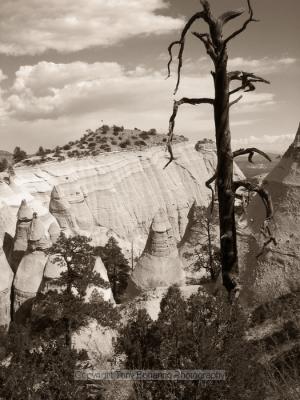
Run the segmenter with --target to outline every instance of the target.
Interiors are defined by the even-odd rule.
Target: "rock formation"
[[[89,301],[95,290],[98,295],[99,293],[103,300],[108,301],[114,304],[115,304],[115,302],[112,291],[110,287],[106,289],[94,285],[90,285],[87,289],[86,294],[86,301]],[[94,268],[94,272],[99,273],[100,276],[105,282],[109,283],[109,281],[107,271],[100,257],[97,257],[96,260]]]
[[[145,249],[136,266],[132,274],[130,283],[128,289],[128,294],[135,287],[139,290],[146,290],[161,287],[169,286],[175,283],[181,285],[185,283],[185,276],[182,262],[179,257],[176,241],[173,234],[171,225],[164,210],[160,210],[155,216],[152,223],[148,240]]]
[[[52,222],[49,227],[48,232],[50,239],[53,244],[56,243],[57,240],[60,235],[60,228],[57,222]]]
[[[90,234],[96,244],[104,245],[107,240],[106,232],[111,229],[116,235],[120,244],[126,242],[129,250],[133,241],[135,255],[139,255],[145,246],[152,220],[156,212],[161,208],[166,210],[177,240],[181,240],[187,221],[187,215],[194,200],[200,205],[209,205],[210,193],[205,186],[205,181],[213,174],[216,164],[216,155],[213,149],[202,146],[200,150],[196,151],[193,144],[185,142],[173,146],[176,159],[166,170],[162,169],[166,163],[167,155],[162,147],[155,147],[139,152],[119,152],[82,159],[70,159],[60,162],[45,163],[39,166],[29,167],[24,166],[15,168],[15,176],[12,185],[0,184],[0,195],[4,202],[15,212],[22,198],[26,199],[29,207],[37,211],[47,229],[56,218],[62,228],[69,232]],[[241,173],[237,168],[236,172],[241,177]]]
[[[11,287],[13,279],[13,273],[1,245],[0,248],[0,326],[8,326],[10,322],[11,310]]]
[[[21,320],[29,312],[31,305],[31,301],[35,296],[39,289],[42,281],[45,265],[46,265],[47,257],[44,251],[50,246],[50,243],[46,237],[44,226],[35,213],[27,231],[28,250],[22,258],[17,270],[14,280],[14,311],[16,314],[16,318]],[[19,213],[18,218],[23,216],[29,217],[29,211],[25,208],[23,202],[23,214]]]
[[[300,237],[299,233],[300,217],[300,126],[295,139],[279,163],[269,174],[263,182],[264,188],[270,193],[274,207],[274,221],[271,226],[271,230],[277,241],[277,246],[270,244],[266,246],[261,256],[257,258],[266,239],[261,233],[261,227],[265,217],[265,209],[257,195],[253,200],[248,209],[248,220],[251,231],[255,234],[255,239],[249,239],[248,248],[250,255],[247,259],[243,278],[245,287],[254,287],[254,296],[257,301],[268,301],[272,299],[300,289]]]

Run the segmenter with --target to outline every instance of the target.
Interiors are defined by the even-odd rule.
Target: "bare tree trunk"
[[[233,156],[231,146],[231,135],[229,123],[229,82],[227,72],[227,53],[225,48],[216,63],[214,78],[215,84],[215,94],[214,113],[218,162],[217,186],[219,207],[220,238],[222,271],[223,283],[227,290],[230,291],[235,288],[236,282],[232,275],[237,275],[238,271],[238,263],[236,239],[236,232],[234,210],[234,206],[235,196],[232,190],[233,176]]]
[[[223,283],[229,293],[238,288],[238,256],[234,205],[237,189],[244,186],[247,190],[254,190],[260,195],[267,210],[266,219],[263,227],[266,237],[266,245],[275,241],[267,224],[273,216],[272,205],[267,193],[263,192],[257,188],[240,183],[236,186],[233,181],[233,157],[243,154],[249,154],[249,159],[251,163],[254,153],[258,153],[269,159],[265,153],[255,148],[241,149],[233,153],[231,147],[231,136],[229,120],[229,108],[240,100],[242,95],[231,102],[229,97],[241,91],[247,92],[255,90],[255,83],[270,83],[264,79],[251,73],[240,71],[227,72],[227,63],[228,59],[227,44],[244,31],[250,23],[256,21],[253,17],[253,10],[251,4],[251,0],[247,0],[248,10],[248,17],[241,27],[224,39],[223,34],[223,27],[230,21],[239,17],[244,13],[243,9],[228,11],[216,18],[212,13],[208,0],[200,0],[204,10],[195,14],[188,20],[181,33],[180,39],[171,43],[168,49],[170,57],[168,65],[168,76],[170,76],[170,67],[173,60],[172,50],[175,46],[179,46],[178,58],[177,79],[174,95],[179,88],[186,36],[195,21],[202,20],[209,26],[209,33],[192,32],[204,45],[207,52],[214,64],[215,70],[212,74],[214,79],[215,95],[214,99],[206,98],[190,98],[184,97],[180,100],[174,101],[173,110],[169,123],[169,139],[167,145],[170,157],[166,167],[175,159],[173,153],[171,144],[174,132],[175,121],[179,106],[186,104],[196,105],[203,104],[210,104],[214,106],[214,116],[218,163],[216,174],[205,183],[212,193],[212,210],[214,202],[214,191],[211,185],[215,179],[218,193],[219,209],[220,237],[222,274]],[[238,81],[240,86],[230,90],[231,81]]]

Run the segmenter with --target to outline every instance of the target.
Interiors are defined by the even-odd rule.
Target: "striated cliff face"
[[[194,200],[200,205],[208,205],[210,192],[205,188],[205,181],[212,175],[216,165],[216,155],[212,148],[196,151],[192,143],[182,143],[174,146],[176,160],[165,171],[163,168],[167,160],[167,154],[162,147],[156,147],[140,152],[123,152],[107,154],[91,158],[46,163],[36,167],[24,167],[16,168],[16,175],[12,184],[8,185],[3,182],[0,186],[0,196],[3,201],[3,206],[7,205],[14,214],[22,199],[26,199],[29,206],[38,213],[46,228],[56,219],[62,229],[69,232],[91,235],[97,244],[104,244],[107,240],[107,231],[114,233],[121,239],[120,244],[124,246],[122,239],[128,243],[133,242],[134,251],[139,255],[144,247],[152,220],[159,209],[164,209],[171,224],[176,239],[180,240],[184,233],[187,222],[187,215]],[[10,233],[15,227],[9,226]]]

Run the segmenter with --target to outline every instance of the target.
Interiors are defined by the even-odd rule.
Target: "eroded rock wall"
[[[196,151],[192,143],[182,143],[174,146],[176,160],[164,170],[168,155],[162,147],[156,147],[140,152],[123,152],[103,155],[79,160],[71,159],[60,162],[49,162],[36,167],[21,167],[15,169],[16,174],[12,185],[0,184],[0,195],[4,202],[15,212],[22,198],[27,199],[28,205],[36,211],[47,228],[56,218],[64,231],[91,235],[97,244],[104,244],[108,237],[107,231],[114,232],[119,238],[122,247],[122,240],[133,243],[134,250],[140,254],[145,244],[154,215],[161,208],[166,211],[176,239],[180,240],[184,233],[187,222],[187,215],[194,200],[200,205],[208,205],[210,194],[205,185],[205,181],[212,175],[216,165],[216,153],[210,148]],[[237,168],[237,174],[242,174]]]

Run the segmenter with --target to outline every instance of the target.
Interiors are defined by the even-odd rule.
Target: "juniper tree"
[[[213,16],[208,0],[200,0],[203,9],[192,16],[185,25],[178,40],[171,43],[168,49],[170,57],[168,65],[168,78],[170,74],[170,69],[173,59],[173,50],[175,46],[179,47],[178,57],[177,80],[174,95],[177,93],[180,83],[186,37],[195,22],[199,20],[205,22],[208,27],[208,32],[201,33],[197,32],[192,32],[203,44],[214,65],[214,69],[211,73],[214,84],[215,93],[214,98],[189,98],[185,97],[174,101],[172,114],[170,118],[167,147],[170,157],[166,167],[174,160],[172,141],[174,133],[175,122],[179,107],[183,104],[197,105],[208,104],[212,106],[214,111],[215,132],[218,164],[214,176],[205,183],[212,193],[212,206],[215,200],[215,195],[212,183],[216,182],[219,206],[220,241],[222,273],[223,283],[230,294],[235,293],[238,289],[238,257],[234,203],[240,188],[250,191],[258,192],[266,209],[266,217],[262,229],[265,239],[265,246],[271,242],[276,242],[270,231],[269,223],[273,216],[273,210],[270,197],[267,191],[246,181],[233,181],[233,158],[248,153],[248,160],[252,163],[254,154],[258,153],[269,160],[271,159],[261,150],[254,148],[243,149],[233,152],[231,145],[231,137],[229,117],[230,108],[240,100],[242,96],[236,98],[232,97],[240,92],[250,92],[255,90],[257,83],[270,84],[267,80],[252,73],[241,71],[227,71],[228,58],[227,47],[238,35],[245,31],[249,24],[255,21],[253,11],[250,0],[247,0],[248,8],[248,17],[241,27],[226,37],[223,36],[223,28],[229,22],[241,16],[245,11],[241,9],[226,12],[218,17]],[[236,87],[232,87],[234,83],[238,83]]]
[[[114,310],[111,305],[103,300],[101,301],[100,296],[93,295],[90,299],[86,299],[87,288],[90,285],[101,287],[105,289],[109,288],[109,283],[103,280],[99,273],[95,272],[94,268],[95,262],[94,249],[90,244],[90,239],[84,236],[66,237],[62,232],[57,241],[49,250],[49,254],[52,254],[56,263],[62,267],[60,275],[55,282],[57,289],[50,290],[45,293],[38,293],[34,303],[32,319],[33,329],[39,331],[43,334],[47,333],[51,337],[59,337],[64,335],[66,346],[71,347],[71,341],[72,333],[81,327],[86,326],[88,322],[89,318],[96,318],[102,325],[109,326],[115,324],[117,317]],[[106,316],[103,317],[104,312],[111,317],[111,321],[107,320]]]
[[[109,280],[111,284],[114,297],[117,302],[120,302],[122,295],[126,289],[128,281],[130,268],[128,262],[122,252],[120,248],[116,239],[112,237],[110,237],[107,243],[104,247],[100,247],[96,248],[95,253],[96,255],[100,256],[107,270]]]

